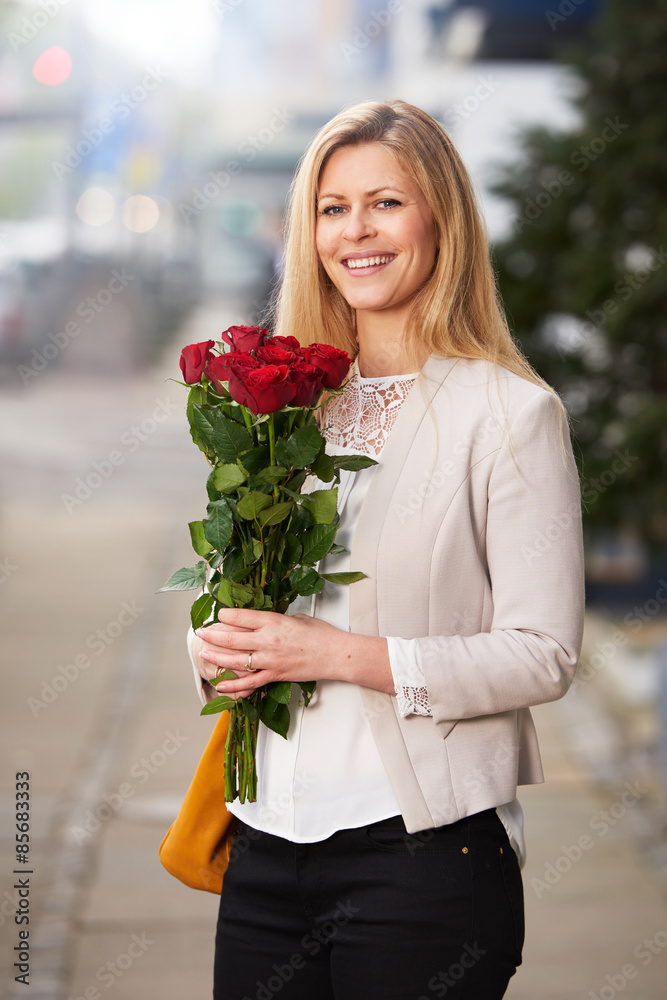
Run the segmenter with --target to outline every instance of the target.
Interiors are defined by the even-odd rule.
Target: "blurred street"
[[[191,594],[154,594],[174,569],[193,562],[186,522],[202,516],[205,462],[189,438],[184,412],[185,390],[174,383],[181,345],[206,339],[247,316],[246,303],[218,299],[198,308],[177,332],[152,369],[122,380],[68,367],[56,373],[46,370],[23,387],[0,388],[0,607],[4,657],[4,701],[0,894],[2,997],[38,1000],[96,999],[108,995],[125,1000],[188,1000],[210,997],[217,897],[186,889],[161,868],[156,848],[176,813],[213,724],[201,718],[184,641]],[[660,789],[642,747],[650,744],[650,690],[642,705],[622,700],[623,684],[606,663],[562,701],[535,711],[548,783],[522,790],[529,859],[524,874],[528,930],[523,965],[507,995],[512,1000],[609,1000],[619,994],[634,1000],[664,1000],[667,977],[667,871],[658,836]],[[13,818],[15,773],[30,771],[31,865],[15,863]],[[19,927],[13,920],[20,899],[15,880],[30,878],[31,987],[14,982]],[[605,625],[592,616],[586,633],[589,651],[605,640]],[[426,974],[422,997],[444,996],[430,985]]]

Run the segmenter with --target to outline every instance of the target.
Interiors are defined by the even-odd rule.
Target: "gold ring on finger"
[[[251,672],[256,672],[259,668],[252,666],[252,652],[248,654],[248,659],[245,665],[245,669]]]

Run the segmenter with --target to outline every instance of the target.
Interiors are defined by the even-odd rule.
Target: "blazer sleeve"
[[[510,711],[552,701],[564,695],[573,679],[581,647],[584,610],[584,578],[580,486],[566,420],[559,400],[547,390],[539,390],[519,411],[498,453],[488,480],[487,522],[480,541],[481,559],[485,553],[493,605],[491,630],[467,636],[451,635],[404,640],[416,645],[436,726],[456,720]]]

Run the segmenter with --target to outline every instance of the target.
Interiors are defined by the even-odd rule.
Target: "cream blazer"
[[[364,571],[367,578],[350,586],[350,624],[352,633],[400,637],[415,644],[430,698],[432,717],[399,715],[395,696],[362,687],[365,710],[409,833],[459,820],[470,814],[514,800],[518,784],[541,782],[543,774],[530,706],[558,699],[568,690],[577,665],[583,631],[584,585],[580,485],[561,404],[550,392],[502,368],[483,361],[431,355],[402,405],[361,509],[351,549],[351,569]]]

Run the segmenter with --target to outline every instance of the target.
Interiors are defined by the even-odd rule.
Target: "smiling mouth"
[[[350,269],[356,270],[389,263],[395,258],[396,254],[389,254],[387,255],[378,255],[361,258],[348,258],[342,261],[343,265]]]

